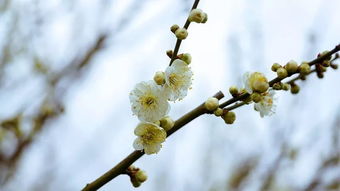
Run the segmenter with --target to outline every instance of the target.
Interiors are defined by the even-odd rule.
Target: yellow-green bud
[[[286,69],[288,73],[292,74],[296,72],[298,69],[298,64],[293,60],[289,61],[285,66],[285,70]]]
[[[203,22],[205,16],[202,10],[200,9],[193,9],[190,13],[188,19],[191,22],[202,23],[202,20]]]
[[[177,24],[175,24],[171,26],[170,30],[174,33],[180,28]]]
[[[329,67],[331,63],[329,60],[325,60],[322,62],[322,66],[327,67]]]
[[[213,111],[217,109],[219,105],[219,103],[218,99],[214,97],[211,97],[207,99],[204,105],[205,107],[208,111]]]
[[[281,67],[282,68],[277,69],[277,74],[278,78],[282,79],[288,76],[288,74],[286,69]]]
[[[234,112],[228,111],[227,112],[223,114],[222,118],[223,118],[226,124],[233,124],[236,119],[236,116]]]
[[[273,84],[273,89],[277,90],[281,90],[282,88],[282,84],[279,82]]]
[[[238,88],[235,86],[231,86],[229,89],[230,94],[233,96],[237,95],[239,92]]]
[[[282,67],[280,64],[276,63],[274,63],[271,68],[272,71],[274,72],[278,71],[276,70]]]
[[[215,116],[222,116],[223,114],[223,109],[219,108],[217,108],[214,112]]]
[[[153,78],[156,83],[156,84],[161,85],[163,85],[165,82],[165,73],[161,71],[158,71],[154,76],[154,78]]]
[[[140,170],[136,172],[135,176],[137,181],[142,183],[146,181],[147,180],[147,176],[145,172],[146,171]]]
[[[174,121],[169,117],[168,116],[163,118],[160,120],[160,126],[166,131],[170,130],[174,125]]]
[[[299,93],[300,88],[299,87],[299,86],[295,84],[291,86],[291,92],[292,94],[296,94]]]
[[[176,37],[181,40],[187,39],[186,38],[188,35],[188,33],[186,29],[184,28],[180,28],[176,30],[175,33]]]
[[[324,51],[317,56],[320,57],[325,55],[330,51],[326,50]],[[329,56],[325,59],[328,60],[332,59],[331,58],[331,56]]]
[[[251,98],[253,102],[254,101],[256,103],[260,102],[262,100],[262,96],[258,93],[254,92],[256,93],[251,94]]]
[[[260,93],[263,93],[267,91],[269,87],[269,86],[268,82],[259,81],[255,81],[253,85],[254,91],[256,91]]]
[[[309,74],[310,72],[310,65],[307,63],[302,63],[299,67],[300,74],[305,75]]]
[[[206,23],[208,19],[208,17],[207,13],[204,12],[203,15],[204,13],[204,18],[201,23]]]
[[[189,53],[186,53],[178,55],[179,59],[180,59],[185,62],[185,63],[190,64],[192,59],[191,55]]]
[[[134,180],[136,181],[131,181],[133,186],[137,188],[138,187],[141,185],[141,182]]]
[[[286,83],[283,83],[282,86],[282,90],[287,91],[290,89],[290,85]]]

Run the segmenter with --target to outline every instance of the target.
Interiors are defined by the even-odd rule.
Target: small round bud
[[[291,92],[292,94],[296,94],[299,93],[300,88],[299,87],[298,85],[294,84],[292,84],[291,87]]]
[[[282,90],[287,91],[290,89],[290,85],[286,83],[283,83],[282,86]]]
[[[324,60],[321,65],[325,67],[329,67],[331,63],[329,60]]]
[[[169,117],[168,116],[163,118],[160,120],[160,126],[166,131],[170,130],[174,125],[174,121]]]
[[[136,188],[140,186],[141,184],[141,182],[137,181],[131,181],[133,186]]]
[[[147,180],[147,176],[145,172],[146,171],[140,170],[138,170],[135,175],[137,181],[142,183],[146,181]]]
[[[282,88],[282,84],[279,82],[273,84],[273,89],[277,90],[281,90]]]
[[[305,75],[309,74],[310,72],[310,65],[307,63],[302,63],[299,67],[300,74]]]
[[[233,124],[236,119],[236,116],[234,112],[228,111],[224,113],[222,117],[224,120],[226,124]]]
[[[167,50],[166,53],[169,58],[172,58],[173,54],[173,50]]]
[[[255,91],[260,92],[258,93],[263,93],[267,91],[269,87],[269,86],[268,82],[256,81],[255,81],[253,85]]]
[[[188,33],[186,29],[184,28],[180,28],[176,30],[175,34],[178,39],[182,40],[186,39],[186,38],[188,35]]]
[[[236,96],[239,92],[238,88],[235,86],[231,86],[229,89],[229,91],[232,96]]]
[[[193,9],[190,13],[188,19],[191,22],[201,23],[204,20],[205,16],[202,10],[200,9]]]
[[[250,94],[252,95],[250,96],[253,102],[254,101],[256,103],[260,102],[262,100],[262,96],[258,93],[252,93],[254,94]]]
[[[219,103],[218,99],[214,97],[209,97],[211,98],[208,98],[204,105],[207,110],[212,111],[216,110],[218,108],[219,104]]]
[[[222,116],[223,114],[223,109],[219,108],[217,108],[214,112],[215,116]]]
[[[274,72],[278,71],[276,70],[282,67],[280,64],[276,63],[274,63],[271,68],[272,71]]]
[[[154,76],[154,78],[153,78],[156,83],[156,84],[161,85],[163,85],[165,82],[165,73],[161,71],[158,71]]]
[[[201,23],[206,23],[208,19],[208,17],[207,13],[202,13],[204,14],[204,18]]]
[[[296,72],[298,69],[298,64],[293,60],[289,61],[285,66],[285,70],[286,69],[288,73],[292,74]]]
[[[192,59],[191,55],[189,53],[186,53],[178,55],[179,59],[180,59],[185,62],[185,63],[190,64]]]
[[[326,51],[322,51],[324,52],[318,54],[318,57],[320,57],[325,55],[330,52],[327,50]],[[331,56],[329,56],[325,59],[328,60],[332,59],[331,58]]]
[[[175,24],[171,26],[170,30],[174,33],[180,28],[177,24]]]
[[[286,69],[281,67],[282,68],[277,69],[277,74],[278,78],[282,79],[288,76],[288,74]]]
[[[336,64],[331,64],[331,66],[330,64],[331,68],[335,70],[338,69],[338,65]]]
[[[321,79],[324,78],[324,74],[320,72],[321,73],[317,73],[317,77]]]
[[[327,68],[321,65],[319,65],[320,71],[322,72],[326,72],[327,70]]]

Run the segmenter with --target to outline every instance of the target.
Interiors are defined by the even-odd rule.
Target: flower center
[[[143,105],[141,106],[147,107],[151,107],[156,105],[156,98],[154,96],[150,95],[146,96],[144,96],[140,98],[140,103]]]
[[[179,76],[174,73],[173,73],[169,75],[169,81],[170,85],[174,87],[178,87],[182,84],[182,80],[180,78],[180,76]]]

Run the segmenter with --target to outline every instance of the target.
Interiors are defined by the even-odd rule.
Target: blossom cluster
[[[167,51],[168,56],[173,60],[165,70],[166,71],[159,71],[155,73],[153,80],[147,81],[143,81],[135,85],[134,89],[130,93],[129,97],[133,114],[137,116],[140,121],[133,133],[137,136],[132,146],[137,150],[142,150],[147,154],[153,154],[159,152],[160,149],[167,136],[167,132],[174,126],[174,122],[168,115],[170,108],[170,101],[174,102],[178,100],[182,100],[186,95],[192,84],[192,78],[193,74],[189,65],[191,62],[191,57],[188,53],[177,55],[171,51]],[[188,22],[205,23],[207,20],[207,14],[199,9],[193,9],[188,16]],[[188,33],[185,27],[181,28],[177,25],[173,25],[170,29],[175,35],[178,40],[183,40],[187,37]]]
[[[153,80],[138,83],[130,93],[130,99],[132,112],[137,116],[140,121],[134,132],[137,137],[133,145],[136,150],[143,150],[147,154],[157,153],[160,149],[162,144],[165,140],[167,135],[166,133],[174,124],[173,120],[169,117],[167,115],[170,109],[169,101],[175,101],[183,99],[186,95],[192,83],[192,78],[193,74],[188,63],[180,59],[175,59],[171,65],[167,67],[165,71],[156,72]]]

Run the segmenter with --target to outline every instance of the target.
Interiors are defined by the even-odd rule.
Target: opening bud
[[[161,71],[158,71],[154,76],[154,78],[153,78],[156,83],[156,84],[161,85],[163,85],[165,82],[165,73]]]
[[[209,111],[214,111],[218,108],[219,104],[219,103],[218,99],[214,97],[209,97],[211,98],[208,98],[204,104],[205,108]]]
[[[186,39],[187,35],[188,37],[188,33],[186,29],[184,28],[180,28],[175,31],[175,36],[176,34],[177,39],[183,40]]]
[[[170,130],[174,125],[174,121],[169,117],[168,116],[163,118],[160,120],[160,126],[166,131]]]
[[[200,9],[193,9],[190,13],[188,19],[191,22],[202,23],[204,21],[205,17],[205,16],[202,10]]]

